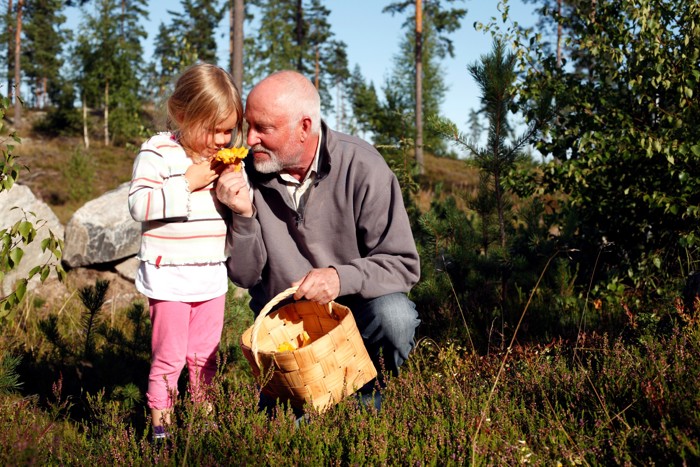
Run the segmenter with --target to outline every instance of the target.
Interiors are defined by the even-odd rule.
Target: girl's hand
[[[213,164],[208,160],[195,163],[188,167],[185,173],[185,178],[187,179],[190,191],[195,191],[208,185],[217,179],[219,175]]]
[[[242,171],[234,171],[233,166],[229,166],[224,169],[219,178],[216,185],[216,194],[218,199],[235,213],[245,217],[252,217],[254,211],[250,196],[248,185],[245,179]]]

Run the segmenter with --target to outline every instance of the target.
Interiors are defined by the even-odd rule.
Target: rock
[[[51,260],[52,256],[50,252],[42,252],[41,247],[42,240],[48,237],[49,230],[53,232],[54,236],[60,239],[64,234],[64,227],[47,204],[35,197],[31,190],[27,186],[16,184],[8,191],[0,191],[0,229],[10,228],[18,221],[23,219],[26,212],[27,219],[34,224],[37,234],[33,242],[27,245],[19,245],[25,253],[17,268],[7,274],[4,278],[1,285],[3,296],[12,292],[15,281],[20,278],[25,277],[32,268]],[[28,284],[28,290],[33,290],[40,282],[39,278],[35,276]],[[11,209],[16,206],[22,209]],[[29,213],[35,213],[35,217]]]
[[[133,256],[115,265],[115,269],[118,274],[123,278],[132,282],[135,281],[136,275],[138,269],[140,264],[140,260]]]
[[[63,258],[65,264],[72,268],[116,261],[137,254],[140,244],[141,224],[133,220],[128,210],[128,198],[129,182],[125,182],[114,190],[108,192],[98,198],[88,202],[74,213],[65,228],[65,244]]]

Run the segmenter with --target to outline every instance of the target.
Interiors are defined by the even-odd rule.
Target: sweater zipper
[[[307,192],[305,201],[301,207],[295,211],[296,213],[296,225],[297,229],[303,223],[305,218],[304,213],[309,204],[311,200],[311,197],[317,186],[319,182],[318,178],[309,188]]]

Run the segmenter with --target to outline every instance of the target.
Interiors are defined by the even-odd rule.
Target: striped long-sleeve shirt
[[[214,183],[190,193],[184,174],[192,162],[172,133],[159,133],[143,143],[134,164],[131,185],[128,200],[130,213],[135,220],[142,223],[142,238],[138,258],[142,261],[157,265],[205,264],[223,262],[229,255],[226,245],[226,220],[230,215],[228,209],[217,200],[213,189]]]

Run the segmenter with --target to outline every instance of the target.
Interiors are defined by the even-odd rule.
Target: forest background
[[[176,74],[196,60],[217,62],[216,27],[228,17],[231,27],[229,67],[238,83],[252,83],[272,70],[293,67],[313,79],[341,129],[371,138],[400,178],[422,262],[422,279],[410,294],[421,312],[420,342],[403,375],[390,383],[382,412],[368,413],[348,403],[298,429],[281,418],[264,421],[254,410],[252,380],[235,341],[251,319],[242,295],[231,292],[221,358],[226,360],[218,392],[217,432],[206,431],[195,408],[184,403],[173,448],[156,459],[166,463],[195,458],[208,465],[232,458],[288,464],[317,459],[347,463],[555,463],[691,464],[700,457],[700,378],[697,285],[700,148],[700,5],[679,0],[527,0],[535,15],[534,27],[524,28],[511,18],[508,1],[498,2],[500,15],[474,27],[492,38],[492,47],[465,68],[479,89],[479,109],[465,109],[466,132],[440,114],[446,88],[440,61],[454,53],[451,36],[468,18],[467,3],[447,0],[385,2],[385,11],[405,18],[394,67],[381,84],[366,80],[360,67],[349,68],[345,44],[335,38],[327,20],[329,9],[321,0],[208,2],[185,0],[156,33],[151,61],[143,61],[145,1],[8,2],[3,35],[8,90],[23,90],[2,98],[6,111],[2,190],[22,181],[21,164],[29,167],[26,182],[66,220],[82,203],[127,179],[139,141],[163,126],[159,110]],[[101,320],[107,285],[99,282],[75,292],[80,299],[51,308],[21,288],[2,299],[3,363],[1,375],[5,426],[2,457],[43,463],[102,462],[111,457],[139,464],[152,455],[142,397],[148,362],[147,316],[139,303]],[[21,260],[21,246],[35,236],[32,223],[3,226],[2,273]],[[72,32],[62,27],[67,5],[82,8],[84,25]],[[252,20],[268,26],[242,38],[240,26]],[[60,264],[39,266],[32,272],[46,278],[53,269],[63,277]],[[60,259],[60,239],[45,245]]]

